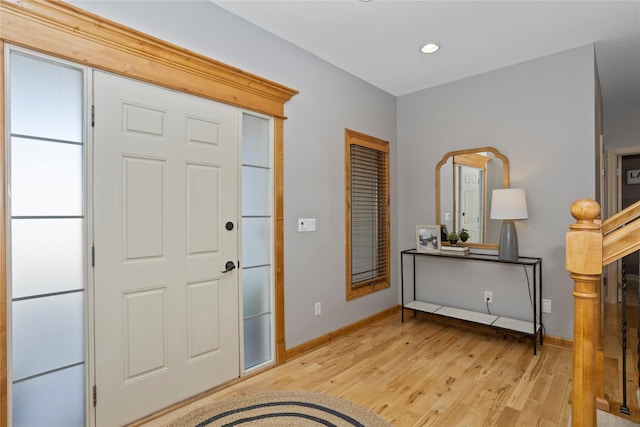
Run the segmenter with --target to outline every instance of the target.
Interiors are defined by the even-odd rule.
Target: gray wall
[[[595,133],[594,54],[592,45],[571,50],[400,97],[398,101],[398,247],[403,249],[414,247],[415,225],[435,223],[434,191],[435,185],[434,167],[445,153],[452,150],[485,146],[494,146],[509,158],[511,186],[526,188],[529,219],[517,222],[520,254],[543,257],[543,298],[552,299],[552,314],[545,314],[543,319],[547,334],[572,339],[573,283],[565,269],[565,234],[573,220],[568,209],[574,200],[585,197],[594,198],[594,137]],[[493,291],[492,313],[502,313],[522,319],[529,319],[531,310],[524,273],[502,265],[455,261],[423,260],[421,267],[425,272],[422,277],[450,278],[439,283],[433,279],[426,290],[431,300],[464,308],[484,311],[483,290]]]
[[[604,108],[604,133],[605,137],[604,141],[605,149],[640,146],[640,99],[634,104],[622,106],[613,109]]]
[[[207,2],[127,1],[72,2],[97,14],[226,63],[301,91],[286,105],[285,142],[285,294],[287,347],[292,347],[397,304],[400,292],[395,279],[392,288],[351,302],[345,302],[343,135],[345,127],[391,141],[392,237],[392,277],[399,278],[397,251],[415,246],[415,224],[435,224],[434,166],[446,151],[489,145],[496,147],[510,159],[512,186],[526,188],[530,219],[517,223],[521,254],[543,257],[544,298],[552,299],[552,313],[543,320],[549,335],[572,338],[572,283],[565,269],[565,234],[573,219],[568,212],[572,200],[594,196],[594,53],[590,45],[405,96],[397,99]],[[452,261],[427,267],[444,277],[453,277],[456,286],[429,288],[429,296],[465,308],[482,310],[482,290],[494,291],[492,310],[528,320],[530,310],[524,273],[495,264],[477,265]],[[296,220],[301,217],[316,217],[318,232],[298,234]],[[314,302],[322,301],[323,315],[314,317]]]
[[[620,107],[614,110],[605,110],[605,149],[613,148],[632,147],[637,147],[636,153],[640,154],[640,100],[635,104]],[[640,185],[626,185],[623,174],[622,184],[623,185],[622,192],[623,195],[622,206],[626,207],[640,200]],[[638,256],[634,254],[626,257],[627,263],[627,272],[634,275],[638,275]],[[640,159],[634,156],[634,160],[623,161],[623,173],[627,169],[636,169],[640,168]]]
[[[208,2],[179,1],[97,1],[85,2],[75,1],[71,3],[107,18],[241,69],[288,86],[301,92],[285,105],[284,153],[285,289],[286,341],[290,348],[398,304],[398,289],[395,280],[391,288],[350,302],[345,301],[344,129],[348,128],[389,141],[391,147],[392,236],[396,234],[396,106],[396,98],[374,87]],[[317,233],[297,233],[297,218],[317,218]],[[314,317],[314,302],[322,302],[322,316]],[[397,256],[392,256],[392,276],[397,277]],[[397,254],[397,246],[392,242],[392,254]]]

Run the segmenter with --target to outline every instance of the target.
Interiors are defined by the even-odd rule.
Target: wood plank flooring
[[[198,406],[235,396],[265,390],[310,390],[344,398],[376,412],[397,427],[426,426],[567,426],[570,410],[571,374],[571,352],[545,344],[533,355],[531,342],[504,337],[492,331],[481,331],[425,318],[408,317],[402,324],[399,313],[349,334],[322,347],[302,355],[280,366],[249,377],[190,404],[142,425],[149,427],[161,426]]]

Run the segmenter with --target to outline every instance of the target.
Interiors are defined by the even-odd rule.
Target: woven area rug
[[[262,427],[291,426],[301,427],[312,426],[327,426],[346,427],[350,426],[369,427],[392,427],[389,423],[373,412],[345,400],[319,393],[304,391],[272,391],[237,397],[198,408],[186,415],[170,423],[168,427],[223,426],[258,426]]]

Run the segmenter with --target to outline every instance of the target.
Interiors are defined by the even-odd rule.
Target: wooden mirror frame
[[[441,201],[442,197],[441,192],[441,167],[447,163],[448,159],[457,156],[464,156],[472,159],[474,154],[483,153],[487,152],[493,154],[498,159],[502,161],[502,182],[503,188],[509,188],[510,184],[509,177],[509,163],[507,157],[503,155],[500,151],[493,147],[480,147],[476,148],[453,151],[446,153],[437,165],[435,169],[436,177],[435,183],[436,187],[436,223],[441,225]],[[465,246],[480,248],[494,249],[498,249],[498,240],[494,243],[474,243],[466,242]],[[485,205],[484,213],[484,219],[485,223],[489,219],[487,210]],[[449,229],[449,232],[454,231]]]

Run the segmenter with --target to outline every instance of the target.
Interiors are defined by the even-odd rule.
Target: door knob
[[[236,267],[233,261],[227,261],[225,265],[225,270],[221,271],[221,273],[226,273],[231,271],[235,269]]]

